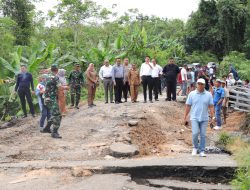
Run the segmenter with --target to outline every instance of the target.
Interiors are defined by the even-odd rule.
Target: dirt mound
[[[191,141],[191,130],[182,125],[183,115],[183,105],[176,103],[170,103],[167,107],[165,106],[156,107],[153,109],[147,111],[145,115],[145,119],[140,121],[138,126],[133,128],[130,132],[130,136],[132,140],[132,143],[138,146],[140,151],[140,156],[149,155],[156,155],[154,154],[163,155],[167,155],[174,152],[186,152],[190,149]]]
[[[243,124],[244,126],[244,122],[246,119],[246,113],[240,112],[236,111],[238,112],[229,113],[229,117],[227,118],[226,123],[224,126],[225,129],[229,131],[239,131],[242,126]]]
[[[132,130],[130,133],[132,140],[132,144],[136,144],[139,148],[140,155],[148,155],[158,153],[160,152],[159,145],[163,144],[166,142],[166,138],[164,134],[155,126],[147,126],[141,125],[136,128],[132,129]]]

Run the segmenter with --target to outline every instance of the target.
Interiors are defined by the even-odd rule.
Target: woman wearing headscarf
[[[60,111],[63,117],[64,116],[66,115],[66,96],[67,90],[66,92],[65,87],[67,87],[67,81],[65,77],[65,72],[67,71],[63,69],[59,69],[57,76],[58,76],[60,84],[60,87],[58,89],[58,103]]]
[[[97,106],[93,103],[95,96],[96,88],[98,84],[98,76],[96,70],[95,72],[94,64],[92,63],[90,63],[86,71],[87,84],[88,94],[88,107],[90,108],[94,106]]]

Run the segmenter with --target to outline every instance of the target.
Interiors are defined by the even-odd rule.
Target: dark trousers
[[[147,87],[149,90],[149,100],[152,101],[152,85],[153,87],[152,82],[152,77],[150,76],[142,76],[143,92],[144,97],[144,101],[147,101]]]
[[[40,121],[40,128],[44,128],[45,119],[47,118],[47,121],[50,119],[51,115],[49,110],[47,106],[45,105],[43,105],[42,110]]]
[[[71,106],[78,106],[79,102],[80,102],[81,90],[81,86],[71,86],[70,90],[71,98]],[[76,96],[76,100],[75,98]]]
[[[26,100],[27,100],[28,104],[29,104],[30,112],[33,116],[35,114],[34,107],[32,101],[31,94],[29,89],[21,89],[23,90],[18,90],[18,94],[20,99],[23,112],[25,116],[27,115],[26,104]],[[26,99],[25,101],[25,96],[26,98]]]
[[[154,95],[155,100],[158,100],[159,84],[160,78],[158,77],[154,78],[152,78],[153,89]]]
[[[171,98],[174,102],[176,99],[176,81],[167,81],[167,100],[170,101],[171,101]],[[172,99],[171,97],[172,94]]]
[[[126,102],[127,100],[128,92],[130,92],[130,87],[128,82],[129,81],[125,82],[125,85],[124,83],[122,88],[123,94],[123,96]]]
[[[121,102],[122,94],[123,80],[123,78],[115,78],[116,85],[114,86],[115,94],[115,102]]]
[[[161,78],[159,78],[158,83],[158,91],[161,96],[162,94],[162,88],[161,85],[162,87],[161,82]]]

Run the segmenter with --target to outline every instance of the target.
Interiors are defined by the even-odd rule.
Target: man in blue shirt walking
[[[190,111],[190,117],[192,128],[192,140],[193,148],[192,155],[195,156],[199,149],[200,155],[201,157],[205,157],[206,134],[206,130],[208,125],[209,118],[208,109],[210,112],[210,114],[213,120],[215,119],[214,115],[214,111],[213,98],[210,92],[206,91],[205,88],[205,80],[201,78],[197,80],[197,89],[189,93],[186,103],[186,107],[185,111],[184,120],[185,124],[188,120],[187,121],[187,117]],[[198,145],[198,137],[200,131],[200,148]]]
[[[216,121],[216,126],[213,128],[216,130],[220,130],[222,128],[221,125],[221,113],[222,103],[225,96],[225,94],[224,90],[221,86],[221,80],[219,79],[217,79],[215,83],[215,87],[213,92],[214,98],[213,100],[215,109]]]

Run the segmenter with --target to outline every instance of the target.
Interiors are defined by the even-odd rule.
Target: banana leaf
[[[122,45],[122,37],[120,35],[116,38],[115,43],[115,47],[113,47],[117,50],[121,49]]]
[[[14,69],[10,63],[4,59],[0,57],[0,65],[2,66],[9,71],[15,74],[19,73],[18,72],[18,70]]]

